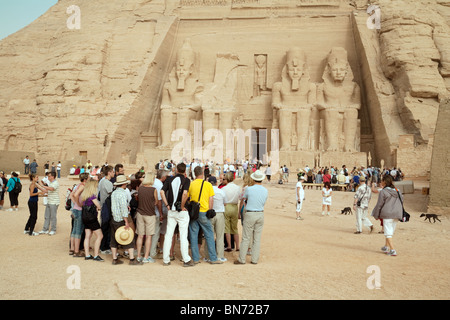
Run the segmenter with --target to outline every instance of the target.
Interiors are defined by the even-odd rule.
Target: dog
[[[435,223],[437,219],[440,223],[442,221],[437,217],[441,215],[431,214],[427,214],[423,213],[419,216],[422,217],[426,216],[424,221],[426,221],[428,219],[431,224],[431,220],[432,218],[434,223]]]
[[[349,207],[345,207],[342,211],[341,209],[341,214],[345,214],[345,215],[349,214],[353,214],[352,209]]]

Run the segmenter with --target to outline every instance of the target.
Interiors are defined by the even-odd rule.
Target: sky
[[[0,40],[18,31],[26,26],[43,14],[51,7],[59,1],[57,0],[0,0]]]

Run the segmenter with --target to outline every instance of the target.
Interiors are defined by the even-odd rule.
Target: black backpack
[[[22,189],[22,185],[20,181],[15,179],[14,177],[13,179],[15,182],[14,188],[13,188],[12,192],[17,193],[17,194],[21,193]]]

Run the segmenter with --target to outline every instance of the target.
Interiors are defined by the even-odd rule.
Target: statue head
[[[292,47],[287,53],[286,58],[286,66],[285,66],[287,74],[291,80],[291,90],[299,90],[299,82],[305,71],[306,65],[306,57],[303,51],[296,47]]]
[[[329,74],[333,80],[333,81],[338,82],[343,82],[345,79],[349,70],[349,65],[347,57],[347,51],[343,48],[336,47],[332,49],[329,55],[328,54],[327,65]]]
[[[195,54],[192,48],[190,43],[190,39],[186,39],[177,54],[177,58],[175,68],[175,72],[178,80],[178,84],[177,89],[180,90],[184,90],[185,81],[194,71]]]
[[[265,64],[266,60],[266,56],[264,55],[257,55],[255,59],[255,61],[258,67],[262,67]]]

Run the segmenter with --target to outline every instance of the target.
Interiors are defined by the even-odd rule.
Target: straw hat
[[[251,178],[256,181],[260,181],[264,180],[265,176],[262,171],[258,170],[256,170],[252,175],[251,173]]]
[[[127,179],[125,175],[119,175],[118,177],[117,175],[116,182],[115,181],[114,186],[116,186],[130,183],[130,180]]]
[[[118,244],[123,245],[127,245],[131,243],[134,237],[134,232],[131,227],[126,230],[125,227],[126,226],[122,226],[118,228],[115,233],[115,238]]]

